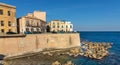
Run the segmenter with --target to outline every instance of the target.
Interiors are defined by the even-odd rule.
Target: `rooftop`
[[[14,8],[16,8],[16,6],[11,5],[3,3],[0,2],[0,6],[4,6]]]

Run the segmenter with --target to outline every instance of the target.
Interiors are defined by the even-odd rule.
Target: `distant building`
[[[17,19],[18,29],[18,33],[22,33],[22,34],[26,32],[28,32],[35,33],[33,32],[37,33],[42,32],[46,32],[46,12],[34,11],[34,13],[30,13],[26,16],[24,16],[22,17]]]
[[[13,32],[17,32],[16,18],[16,7],[14,6],[2,3],[0,3],[0,33]]]
[[[62,31],[67,32],[72,32],[73,30],[73,24],[71,22],[67,21],[55,20],[52,21],[47,24],[48,25],[47,28],[49,25],[50,31],[51,32],[58,32]]]

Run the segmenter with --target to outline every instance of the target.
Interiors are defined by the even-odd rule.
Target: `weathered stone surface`
[[[96,43],[90,42],[83,42],[84,46],[83,48],[87,50],[82,53],[84,53],[83,56],[84,56],[96,59],[101,59],[109,54],[108,49],[111,48],[111,44],[109,43],[100,43],[94,42]]]
[[[57,61],[56,61],[51,64],[53,65],[61,65],[61,63]]]
[[[72,61],[66,61],[68,62],[63,65],[76,65],[72,63]]]
[[[79,33],[69,33],[67,34],[30,34],[25,36],[27,37],[14,37],[4,38],[0,38],[0,54],[9,55],[17,54],[26,52],[30,52],[35,50],[49,48],[47,49],[52,48],[68,48],[78,46],[80,46],[80,37]]]

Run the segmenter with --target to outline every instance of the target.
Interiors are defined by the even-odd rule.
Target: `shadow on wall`
[[[0,54],[0,60],[4,60],[3,59],[5,56],[4,55]]]
[[[1,54],[0,55],[0,65],[3,65],[1,62],[5,56]]]

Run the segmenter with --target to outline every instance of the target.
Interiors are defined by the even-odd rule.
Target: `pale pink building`
[[[34,13],[28,13],[28,15],[26,16],[21,17],[17,19],[18,29],[18,33],[24,34],[24,33],[28,32],[35,33],[46,32],[46,12],[36,11],[32,12]]]

